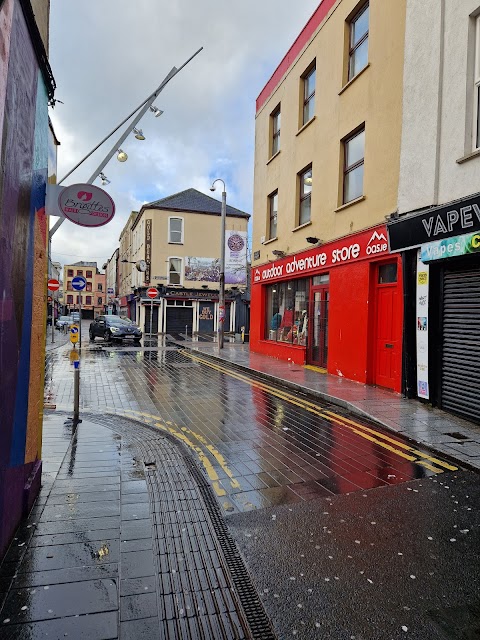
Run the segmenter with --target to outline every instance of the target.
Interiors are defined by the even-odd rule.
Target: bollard
[[[79,407],[80,385],[80,370],[79,366],[80,364],[78,360],[74,362],[74,410],[73,419],[75,423],[79,423]]]

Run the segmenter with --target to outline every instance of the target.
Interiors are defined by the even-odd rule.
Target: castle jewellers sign
[[[389,221],[387,227],[391,252],[415,248],[427,243],[465,234],[480,231],[480,193],[470,197],[459,200],[412,215]]]
[[[151,269],[152,247],[152,219],[145,219],[145,260],[147,267],[145,273],[145,282],[150,284],[151,278]]]

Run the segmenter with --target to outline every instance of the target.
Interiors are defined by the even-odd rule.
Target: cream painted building
[[[132,214],[120,237],[120,289],[122,313],[126,313],[139,324],[146,333],[150,333],[150,313],[152,316],[152,333],[213,334],[218,328],[218,300],[221,221],[221,202],[192,188],[143,206],[141,210]],[[245,303],[242,297],[247,286],[246,262],[247,258],[247,227],[250,215],[227,204],[226,214],[226,310],[225,331],[235,331],[239,310]],[[158,288],[158,296],[152,303],[145,293],[149,286]]]
[[[400,149],[404,44],[405,2],[396,0],[372,0],[368,3],[351,0],[323,1],[257,99],[255,143],[255,169],[253,243],[254,266],[272,259],[274,249],[291,254],[309,247],[306,237],[316,237],[326,242],[382,222],[386,215],[396,210]],[[363,171],[363,185],[346,185],[346,146],[350,146],[351,161],[364,163],[350,182],[359,182]],[[355,27],[365,39],[351,56]],[[308,210],[302,211],[302,200],[309,199]],[[360,67],[358,73],[349,70],[355,63]],[[360,133],[359,137],[349,145],[349,139]],[[276,226],[271,220],[276,209]]]
[[[402,0],[323,0],[290,48],[257,98],[256,110],[252,284],[252,309],[250,343],[252,350],[286,360],[315,366],[339,376],[399,391],[402,383],[402,284],[399,258],[389,254],[384,219],[396,211],[399,179],[406,2]]]
[[[97,315],[104,313],[105,307],[105,274],[100,273],[96,262],[81,261],[70,265],[64,265],[63,270],[63,297],[65,314],[69,314],[73,311],[78,311],[81,304],[82,309],[82,318],[87,319],[92,319]],[[74,290],[72,285],[72,281],[76,276],[80,276],[86,279],[86,286],[81,292]]]

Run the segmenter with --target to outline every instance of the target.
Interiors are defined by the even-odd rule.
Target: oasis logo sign
[[[373,231],[366,232],[320,247],[316,250],[279,260],[272,264],[254,269],[253,282],[258,283],[291,276],[298,274],[311,274],[329,267],[356,261],[370,257],[380,256],[388,253],[388,245],[385,226]]]

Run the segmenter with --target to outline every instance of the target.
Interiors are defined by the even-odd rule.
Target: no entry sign
[[[152,287],[151,287],[147,289],[147,296],[152,299],[156,298],[158,294],[158,290],[156,288]]]
[[[52,291],[56,291],[59,289],[60,285],[59,281],[55,279],[49,279],[48,282],[47,287],[48,285],[48,290]]]

